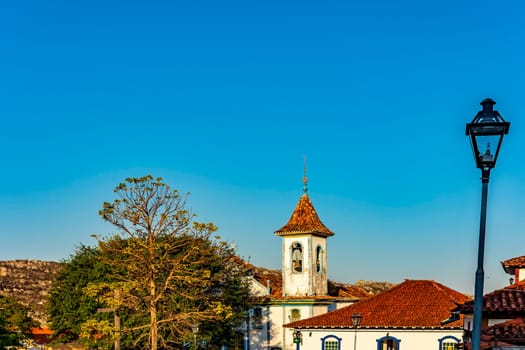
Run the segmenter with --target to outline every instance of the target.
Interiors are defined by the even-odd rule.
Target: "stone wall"
[[[56,262],[49,261],[29,260],[9,260],[7,261],[0,261],[0,294],[11,297],[30,309],[30,316],[42,324],[46,326],[47,319],[46,300],[53,280],[56,274],[61,268],[61,264]]]

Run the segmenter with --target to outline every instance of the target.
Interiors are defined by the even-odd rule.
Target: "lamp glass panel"
[[[363,317],[359,314],[355,314],[351,316],[351,320],[354,327],[359,326],[362,318]]]
[[[482,156],[489,150],[491,155],[494,157],[496,154],[500,139],[503,136],[499,135],[476,135],[476,141],[478,149],[479,155]]]

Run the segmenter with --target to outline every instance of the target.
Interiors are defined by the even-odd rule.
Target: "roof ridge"
[[[466,296],[465,295],[455,290],[440,283],[436,281],[432,280],[432,284],[439,290],[447,294],[451,298],[454,303],[458,301],[458,297],[462,299]]]

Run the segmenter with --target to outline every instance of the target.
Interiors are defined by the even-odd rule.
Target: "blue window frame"
[[[341,348],[341,342],[342,338],[340,338],[334,335],[328,335],[328,336],[321,338],[322,345],[322,349],[320,350],[340,350]]]
[[[391,336],[388,335],[386,336],[376,340],[377,342],[377,350],[399,350],[400,348],[400,342],[401,340]]]
[[[453,350],[458,349],[459,343],[460,343],[460,339],[453,336],[446,336],[438,340],[439,342],[439,350]]]

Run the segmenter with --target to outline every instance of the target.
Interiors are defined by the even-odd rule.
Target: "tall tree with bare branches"
[[[159,347],[170,348],[178,341],[190,334],[192,325],[219,322],[232,318],[239,308],[225,302],[224,289],[220,287],[227,281],[238,283],[240,289],[247,290],[241,279],[242,272],[233,261],[234,252],[226,243],[210,236],[217,228],[211,223],[199,223],[194,221],[194,215],[187,207],[187,195],[181,195],[177,190],[173,190],[159,178],[148,175],[140,178],[129,178],[115,188],[117,198],[111,202],[105,202],[99,213],[104,220],[112,224],[117,230],[116,235],[105,238],[96,236],[101,254],[105,262],[111,266],[119,283],[113,285],[113,291],[109,291],[106,284],[99,290],[109,296],[119,295],[119,300],[113,300],[111,307],[116,309],[122,306],[137,313],[136,321],[142,319],[143,323],[121,331],[132,333],[137,344],[147,344],[147,348],[155,350]],[[247,301],[244,297],[237,300]],[[97,286],[91,286],[92,292]]]

